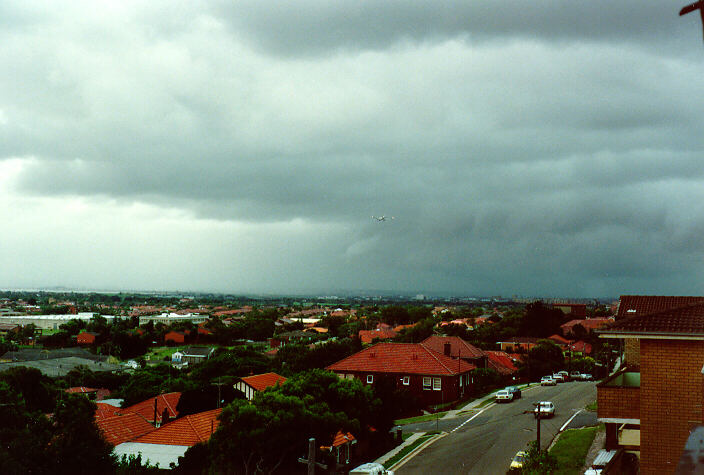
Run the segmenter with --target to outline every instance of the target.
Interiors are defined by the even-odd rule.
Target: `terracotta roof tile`
[[[325,368],[334,371],[399,373],[408,374],[437,375],[454,375],[463,373],[476,369],[476,366],[463,360],[456,360],[437,352],[422,344],[402,343],[377,343],[377,344],[352,355]]]
[[[262,391],[267,388],[275,386],[277,384],[282,384],[288,379],[275,373],[265,373],[241,378],[243,382],[244,382],[253,388],[257,391]]]
[[[488,363],[490,368],[500,373],[505,375],[512,374],[518,371],[518,369],[513,362],[510,356],[506,352],[500,351],[486,351],[488,358]]]
[[[689,336],[704,337],[704,298],[702,301],[684,306],[666,309],[651,313],[637,314],[616,322],[602,329],[598,332],[605,335],[613,334],[656,335]]]
[[[137,413],[143,416],[146,420],[151,421],[154,417],[154,401],[156,398],[157,404],[157,421],[160,422],[162,414],[165,408],[168,409],[170,418],[175,418],[179,415],[176,409],[179,400],[181,396],[181,392],[175,392],[171,393],[165,393],[125,408],[120,409],[120,414],[133,413]]]
[[[420,343],[435,351],[444,354],[444,347],[445,343],[450,343],[450,356],[456,358],[459,352],[460,358],[471,358],[473,359],[485,357],[484,351],[472,345],[461,338],[456,336],[444,336],[432,335]]]
[[[704,303],[704,297],[698,296],[654,296],[632,295],[622,295],[620,298],[618,312],[616,318],[618,320],[635,316],[653,313],[658,311],[685,306],[698,303]]]
[[[90,388],[81,386],[79,387],[72,387],[65,390],[66,393],[82,393],[84,394],[89,393],[98,392],[98,388]]]
[[[108,417],[112,417],[120,413],[121,409],[110,404],[98,402],[96,404],[97,408],[94,417],[97,419],[103,419]]]
[[[372,330],[360,330],[358,335],[362,343],[371,343],[375,340],[382,340],[389,339],[393,338],[397,336],[397,332],[390,328],[380,328]]]
[[[168,423],[157,429],[135,440],[133,442],[167,445],[193,446],[198,443],[207,441],[215,430],[217,430],[219,423],[218,417],[222,410],[221,408],[185,416]]]
[[[155,430],[155,427],[139,414],[133,413],[128,414],[118,415],[96,419],[96,424],[101,431],[105,439],[114,446],[136,439]]]
[[[338,447],[348,443],[353,443],[356,439],[351,433],[347,432],[343,433],[340,429],[333,439],[331,446],[321,446],[321,449],[326,450],[332,450],[332,448]]]

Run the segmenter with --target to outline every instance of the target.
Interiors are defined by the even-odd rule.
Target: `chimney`
[[[451,343],[447,342],[445,343],[444,344],[444,353],[446,356],[450,356],[451,354]]]

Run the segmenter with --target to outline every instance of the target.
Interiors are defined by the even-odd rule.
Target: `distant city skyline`
[[[704,295],[704,140],[704,64],[699,16],[678,16],[680,4],[652,0],[596,1],[575,4],[554,0],[529,5],[513,0],[490,6],[483,2],[384,1],[280,3],[263,0],[195,2],[4,2],[0,14],[0,286],[135,289],[191,289],[208,293],[309,294],[321,289],[380,289],[409,294],[602,296],[626,294]]]

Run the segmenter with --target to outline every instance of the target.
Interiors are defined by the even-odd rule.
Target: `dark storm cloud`
[[[558,0],[527,3],[519,0],[497,2],[435,1],[416,1],[396,0],[381,2],[370,0],[350,2],[329,2],[321,0],[273,4],[254,0],[223,2],[217,12],[231,24],[236,35],[244,35],[255,45],[273,53],[294,56],[366,49],[384,49],[396,43],[407,41],[439,41],[458,36],[467,36],[473,40],[500,40],[533,39],[549,41],[575,41],[647,43],[671,43],[674,37],[683,34],[682,23],[678,18],[679,4],[652,0],[569,2]]]
[[[81,256],[75,276],[117,247],[111,266],[159,289],[159,268],[169,269],[168,284],[235,290],[246,274],[249,289],[280,291],[320,288],[371,288],[489,294],[612,295],[622,292],[701,293],[704,217],[704,166],[704,88],[699,25],[676,16],[679,5],[662,2],[378,2],[259,2],[148,5],[137,9],[116,5],[114,11],[77,15],[81,8],[51,13],[9,8],[14,25],[0,30],[0,159],[20,163],[4,191],[35,205],[32,213],[56,227],[58,249]],[[179,279],[174,257],[185,258],[189,276]],[[15,248],[34,242],[15,230]],[[42,199],[61,212],[41,214]],[[395,216],[393,221],[378,223],[370,215]],[[145,268],[131,270],[123,262],[145,262]],[[11,229],[30,229],[31,223],[16,221]],[[74,210],[89,206],[91,220]],[[36,253],[24,248],[23,261]]]

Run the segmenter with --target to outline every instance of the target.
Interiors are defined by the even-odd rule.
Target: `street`
[[[551,387],[536,387],[524,392],[522,399],[509,403],[490,406],[477,415],[478,411],[456,419],[454,424],[445,425],[440,419],[440,430],[449,431],[448,435],[428,447],[394,471],[402,475],[436,473],[459,474],[504,474],[508,468],[511,459],[516,452],[526,448],[529,441],[536,439],[536,421],[532,414],[523,413],[533,409],[533,403],[544,400],[552,401],[556,408],[555,418],[541,419],[541,447],[545,448],[567,420],[577,412],[596,399],[596,388],[593,382],[570,382]],[[428,426],[425,430],[433,430],[436,424],[433,420]],[[583,420],[594,420],[593,416],[585,415]],[[465,421],[476,415],[474,419],[462,425]]]

